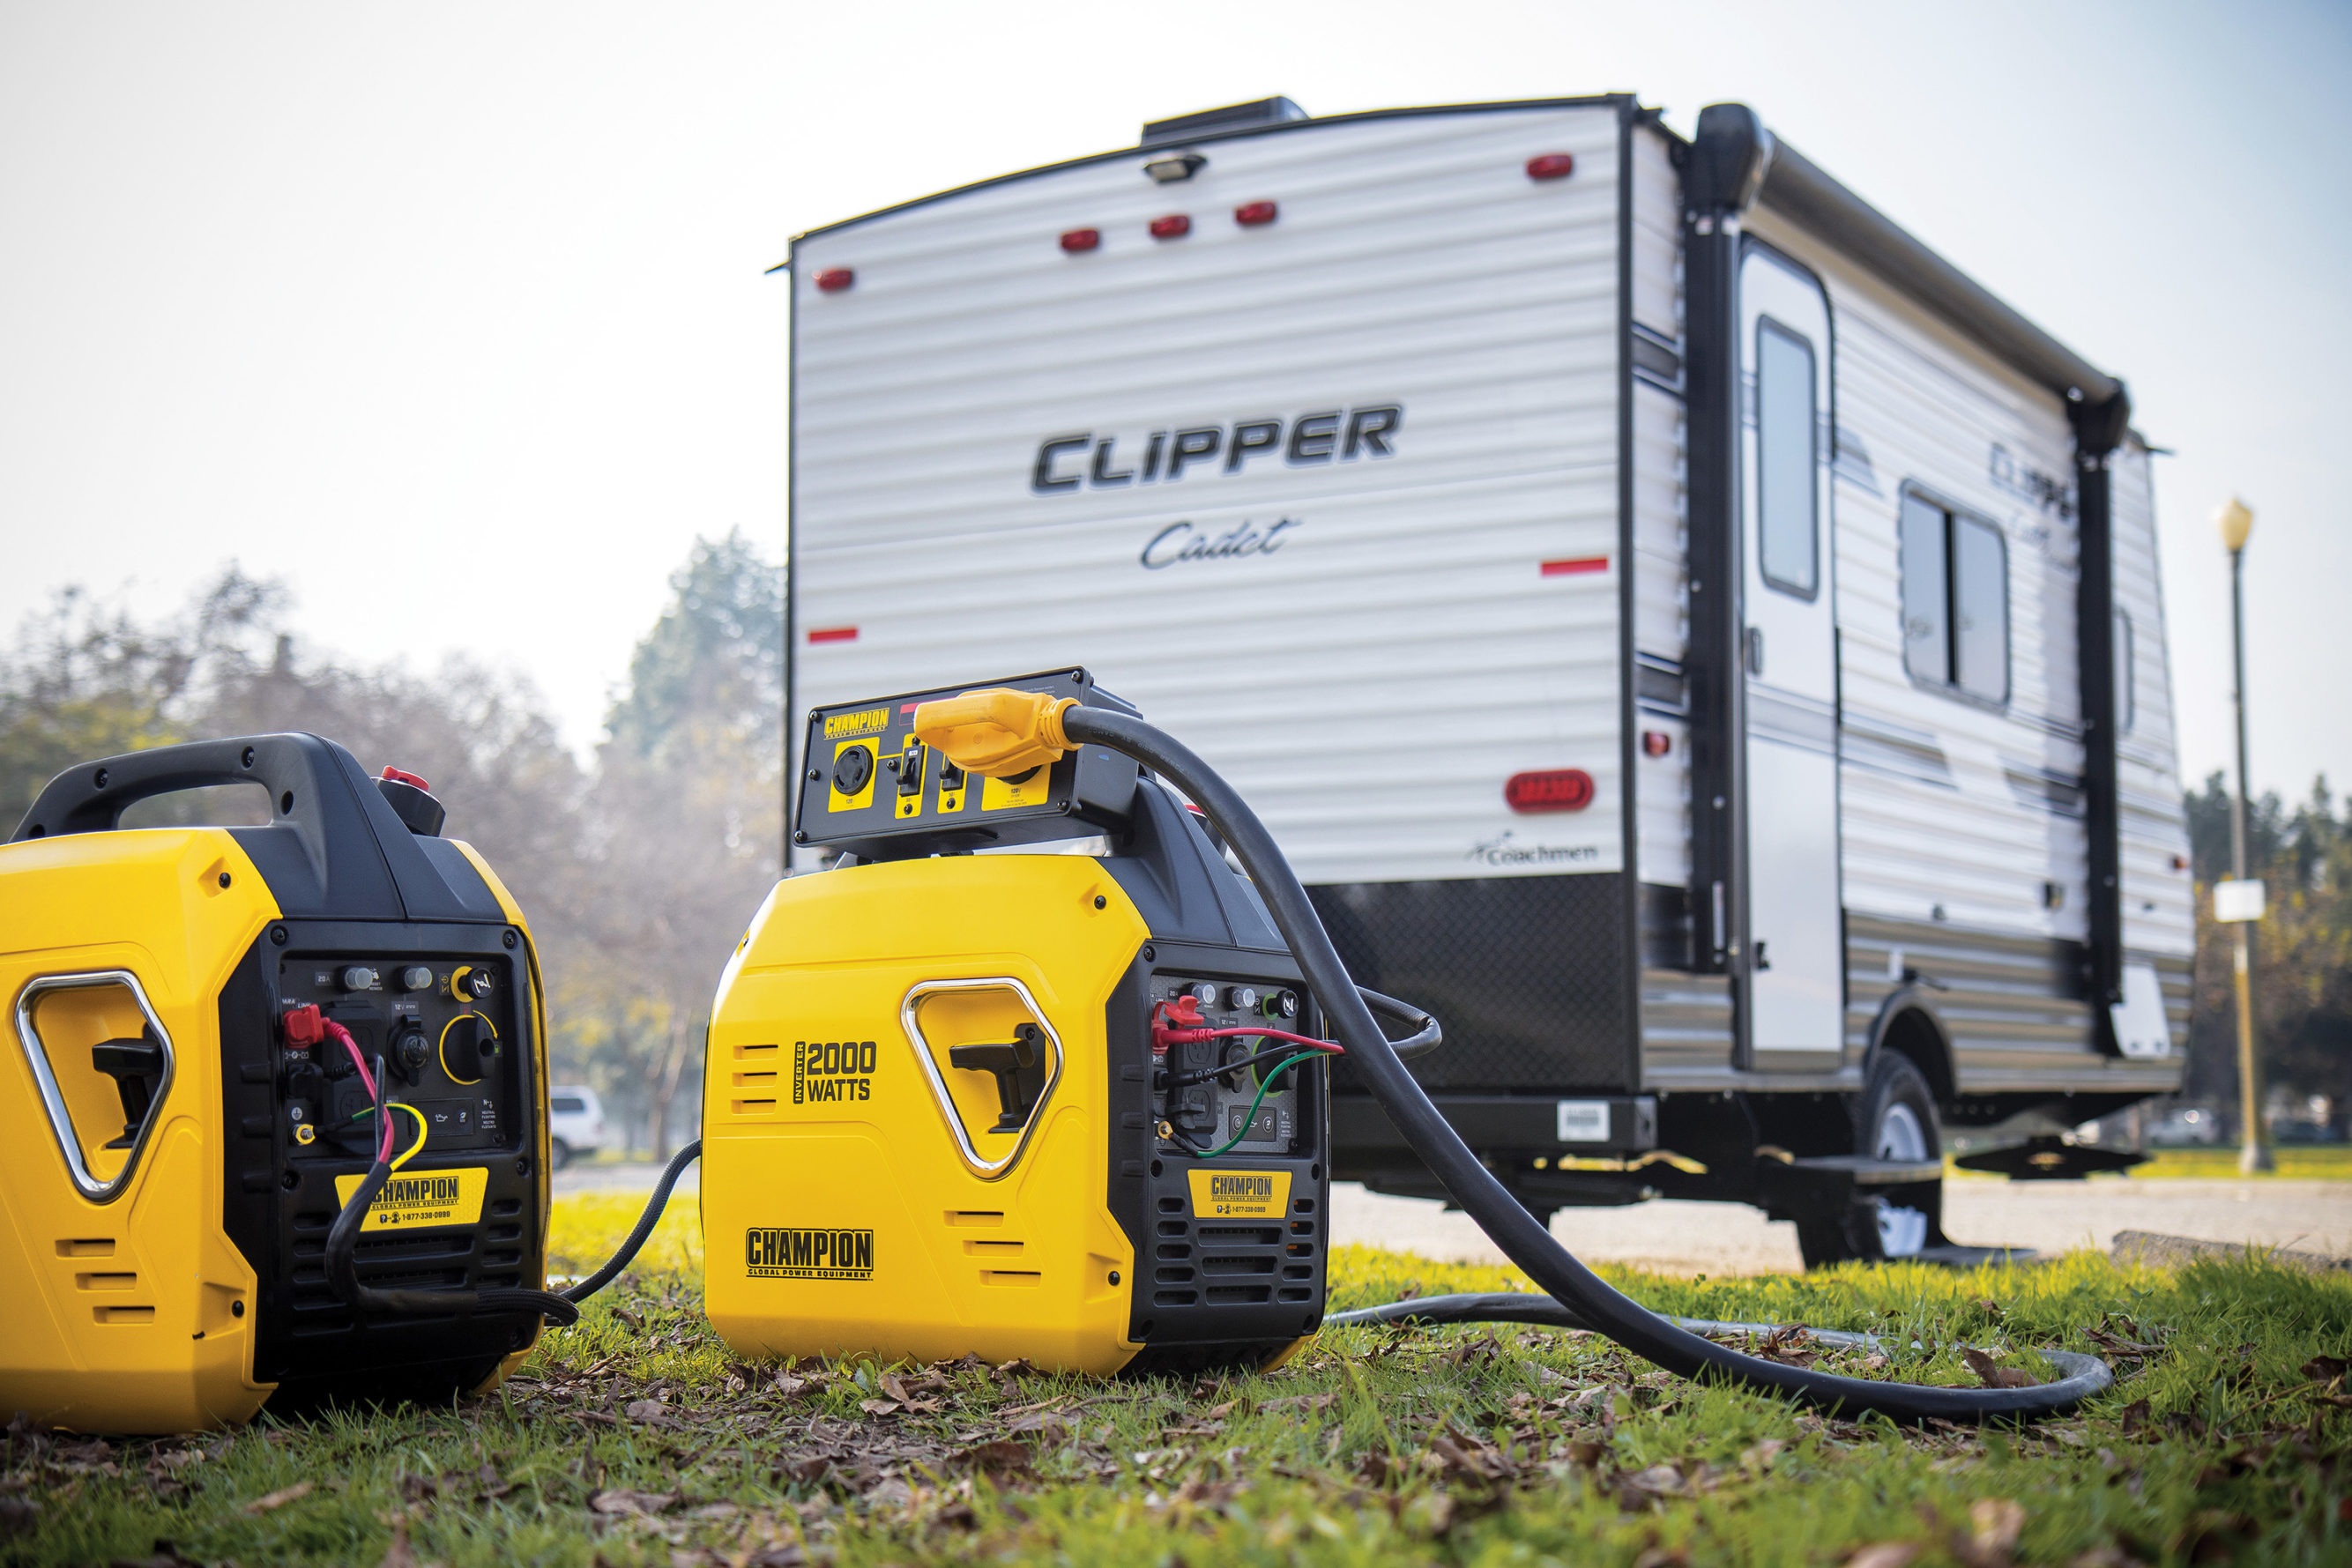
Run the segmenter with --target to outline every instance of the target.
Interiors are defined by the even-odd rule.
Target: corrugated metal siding
[[[1634,542],[1633,647],[1654,660],[1647,682],[1637,677],[1636,726],[1668,736],[1672,750],[1661,758],[1635,752],[1638,870],[1643,882],[1686,888],[1690,875],[1688,729],[1674,690],[1688,640],[1686,444],[1684,402],[1655,377],[1636,378],[1633,403],[1634,446]],[[1644,126],[1633,136],[1633,321],[1682,349],[1685,331],[1681,287],[1679,180],[1662,133]]]
[[[1619,869],[1622,859],[1617,630],[1618,109],[1610,105],[1349,121],[1206,144],[1209,164],[1186,183],[1155,187],[1132,158],[1044,172],[814,236],[796,250],[794,548],[796,700],[804,706],[1078,662],[1196,747],[1254,802],[1307,882],[1396,881]],[[1039,442],[1065,433],[1118,436],[1114,465],[1131,466],[1149,432],[1382,403],[1403,407],[1394,455],[1303,468],[1260,457],[1237,473],[1201,465],[1173,483],[1039,496],[1029,486]],[[1145,570],[1145,542],[1180,521],[1208,536],[1290,522],[1275,551]],[[1510,772],[1573,765],[1591,773],[1597,791],[1582,813],[1515,819],[1501,799]],[[1571,179],[1532,183],[1525,160],[1555,150],[1577,155]],[[1158,243],[1144,225],[1172,211],[1192,215],[1190,237]],[[1099,251],[1066,256],[1055,237],[1079,225],[1101,230]],[[1277,201],[1276,225],[1237,228],[1234,205]],[[856,269],[854,288],[824,296],[813,279],[834,266]],[[1605,561],[1601,570],[1543,574],[1542,562]],[[809,644],[807,632],[855,627],[855,639]]]
[[[2072,512],[2072,434],[2058,398],[1996,363],[1786,223],[1759,213],[1753,230],[1817,268],[1829,287],[1836,327],[1838,456],[1835,508],[1842,670],[1844,903],[1851,911],[1994,935],[2081,940],[2085,935],[2086,836],[2078,800],[2083,768],[2075,649],[2076,541]],[[1896,517],[1906,484],[2000,526],[2007,543],[2011,632],[2011,697],[1999,710],[1913,683],[1903,663]],[[2061,906],[2045,907],[2044,880],[2061,883]],[[2033,496],[2036,475],[2054,481],[2048,496]]]
[[[2111,464],[2116,567],[2115,602],[2131,620],[2134,713],[2118,743],[2124,938],[2127,954],[2193,958],[2195,913],[2182,780],[2179,777],[2164,608],[2159,577],[2150,454],[2135,437],[2116,454]],[[2185,1000],[2173,1009],[2176,1045],[2186,1046]]]

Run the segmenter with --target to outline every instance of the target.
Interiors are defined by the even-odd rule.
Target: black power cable
[[[499,1287],[478,1291],[380,1291],[361,1283],[356,1273],[355,1249],[368,1210],[390,1176],[389,1141],[379,1133],[378,1155],[339,1214],[328,1235],[325,1257],[327,1279],[340,1299],[359,1312],[380,1315],[467,1316],[494,1313],[537,1313],[562,1326],[577,1322],[580,1313],[572,1301],[545,1291]],[[378,1056],[372,1080],[376,1125],[383,1130],[388,1113],[384,1092],[384,1061]]]
[[[1414,1151],[1501,1249],[1578,1321],[1679,1375],[1775,1392],[1842,1414],[1876,1412],[1900,1421],[2032,1417],[2064,1411],[2113,1382],[2105,1363],[2070,1352],[2044,1352],[2070,1374],[2060,1383],[2023,1388],[1958,1389],[1844,1377],[1743,1354],[1664,1318],[1612,1288],[1562,1248],[1482,1165],[1406,1071],[1349,976],[1303,888],[1265,829],[1242,798],[1187,747],[1140,719],[1104,708],[1071,705],[1059,715],[1068,741],[1105,746],[1149,767],[1181,789],[1220,831],[1251,877],[1360,1074]]]

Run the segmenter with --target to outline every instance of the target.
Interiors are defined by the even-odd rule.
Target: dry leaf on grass
[[[590,1510],[602,1514],[654,1517],[677,1505],[681,1500],[680,1494],[674,1491],[655,1493],[622,1489],[612,1489],[594,1492],[588,1500]]]
[[[1986,1386],[1997,1388],[2022,1388],[2041,1385],[2042,1380],[2020,1369],[2001,1367],[1988,1354],[1972,1347],[1964,1346],[1959,1348],[1962,1358]]]
[[[312,1483],[305,1481],[267,1494],[246,1504],[244,1511],[252,1516],[272,1511],[310,1494],[313,1489]]]
[[[1843,1561],[1843,1568],[1904,1568],[1918,1556],[1922,1546],[1913,1542],[1883,1542],[1862,1546]]]

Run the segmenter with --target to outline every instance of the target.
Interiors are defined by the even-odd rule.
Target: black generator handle
[[[328,789],[350,795],[349,785],[333,767],[329,742],[310,735],[284,734],[185,743],[129,753],[67,768],[49,780],[19,824],[11,841],[67,834],[118,831],[123,812],[134,804],[156,797],[201,788],[258,783],[269,792],[273,821],[285,821],[299,830],[320,821]]]
[[[469,869],[452,865],[445,875],[414,843],[411,830],[347,749],[308,733],[278,733],[161,747],[76,765],[48,781],[8,841],[120,831],[123,811],[142,800],[198,788],[257,783],[269,793],[269,825],[228,830],[255,859],[287,915],[350,919],[502,918],[493,899]]]

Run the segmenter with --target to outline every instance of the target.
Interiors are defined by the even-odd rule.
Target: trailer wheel
[[[1797,1218],[1800,1251],[1808,1269],[1850,1260],[1885,1260],[1916,1256],[1939,1237],[1941,1181],[1906,1188],[1895,1197],[1868,1196],[1843,1207]],[[1934,1098],[1926,1079],[1908,1057],[1884,1050],[1874,1061],[1865,1089],[1856,1103],[1856,1153],[1885,1159],[1927,1160],[1941,1155]]]

